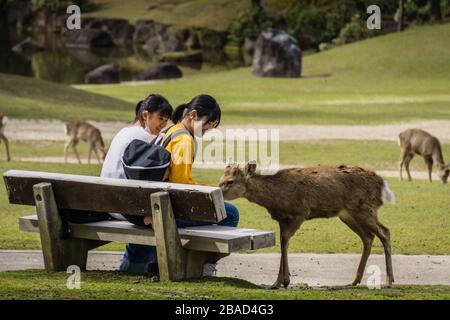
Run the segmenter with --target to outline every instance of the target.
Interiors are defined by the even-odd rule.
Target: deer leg
[[[98,154],[98,152],[96,148],[94,148],[94,152],[96,156],[98,163],[101,164],[102,163]]]
[[[79,142],[75,140],[75,141],[72,142],[72,148],[75,154],[79,164],[82,164],[80,157],[77,151],[76,147],[78,143]]]
[[[379,238],[383,245],[385,254],[386,263],[387,281],[387,286],[391,286],[394,281],[391,252],[390,233],[389,229],[385,226],[379,222],[376,216],[376,210],[369,220],[366,220],[365,226]]]
[[[428,172],[428,179],[431,184],[432,181],[432,175],[433,159],[430,157],[425,157],[424,159],[427,166]]]
[[[67,140],[64,147],[64,157],[65,163],[69,162],[67,161],[68,149],[71,145],[72,144],[72,140]]]
[[[88,164],[92,163],[91,162],[90,159],[91,161],[92,147],[93,146],[90,146],[88,154]]]
[[[299,228],[303,220],[295,221],[287,220],[279,223],[280,227],[280,234],[281,254],[280,267],[278,277],[276,281],[272,286],[273,289],[278,289],[282,283],[284,287],[287,288],[290,282],[290,275],[288,263],[288,247],[290,238],[292,237]]]
[[[405,167],[407,174],[409,182],[410,181],[412,181],[412,178],[410,172],[409,166],[410,162],[414,156],[415,155],[411,153],[407,155],[405,161]]]
[[[362,279],[367,262],[368,258],[370,254],[374,237],[374,234],[365,229],[356,222],[348,213],[345,213],[338,216],[344,224],[345,224],[353,231],[359,236],[363,244],[363,250],[360,262],[357,271],[356,276],[352,284],[352,285],[356,285],[360,283]]]
[[[402,171],[404,162],[403,159],[400,161],[399,168],[400,180],[403,181],[403,176]]]
[[[0,140],[3,140],[5,144],[6,152],[7,161],[9,162],[11,160],[9,146],[9,142],[5,135],[2,134],[0,137]]]
[[[401,152],[399,167],[400,180],[403,181],[403,171],[402,173],[403,166],[405,162],[405,156],[406,154],[404,149],[402,149]]]

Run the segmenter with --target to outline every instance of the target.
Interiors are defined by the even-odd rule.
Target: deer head
[[[107,154],[109,150],[109,148],[105,146],[105,144],[102,138],[100,137],[95,143],[96,147],[100,152],[102,160],[105,160]]]
[[[254,175],[256,168],[256,161],[249,161],[242,169],[238,164],[228,164],[225,169],[224,173],[220,179],[219,187],[221,187],[223,194],[225,200],[233,200],[240,197],[244,197],[246,192],[247,186],[247,181],[250,177]]]
[[[439,166],[439,169],[437,173],[438,177],[441,179],[442,183],[446,184],[449,176],[450,174],[450,163],[446,165]]]

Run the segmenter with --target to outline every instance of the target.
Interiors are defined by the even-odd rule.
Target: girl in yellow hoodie
[[[179,130],[187,131],[190,134],[182,134],[175,136],[167,145],[165,149],[171,153],[171,162],[165,174],[164,179],[167,182],[189,184],[207,184],[197,182],[193,180],[191,172],[197,149],[196,137],[202,137],[206,131],[219,125],[221,117],[221,111],[220,107],[214,98],[208,95],[201,94],[195,97],[188,103],[183,104],[177,107],[172,115],[171,119],[174,124],[166,133],[161,142],[163,144],[166,137]],[[136,273],[157,272],[157,267],[156,248],[152,246],[128,244],[119,270]],[[237,208],[231,203],[225,202],[225,206],[227,218],[220,222],[219,225],[237,227],[239,220],[239,213]],[[185,227],[205,225],[210,224],[205,222],[183,220],[177,219],[177,226],[181,228]],[[145,217],[144,224],[151,226],[152,221],[150,217]]]

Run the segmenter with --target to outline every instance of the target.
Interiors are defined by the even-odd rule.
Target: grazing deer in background
[[[417,154],[423,157],[428,169],[428,174],[429,182],[432,182],[432,171],[433,163],[435,163],[438,168],[438,176],[444,184],[447,182],[450,171],[450,164],[446,165],[443,158],[441,145],[438,139],[425,131],[418,129],[407,129],[399,134],[399,139],[398,141],[401,148],[400,174],[400,178],[403,182],[402,166],[405,165],[406,170],[409,182],[412,180],[410,173],[409,166],[410,162],[416,153]]]
[[[88,163],[90,164],[90,161],[92,152],[93,150],[95,154],[99,163],[101,163],[97,150],[99,150],[102,156],[103,161],[104,160],[107,152],[100,130],[92,125],[84,121],[76,120],[71,120],[66,122],[65,127],[65,131],[67,139],[64,149],[64,156],[66,164],[67,162],[67,152],[69,147],[72,147],[75,154],[79,162],[81,165],[81,161],[78,153],[76,147],[79,141],[82,140],[88,143],[89,147]]]
[[[337,217],[361,238],[363,245],[363,252],[353,285],[361,282],[375,235],[379,238],[383,245],[386,259],[387,281],[389,287],[394,281],[391,257],[390,230],[378,221],[377,211],[385,199],[393,203],[395,199],[394,195],[382,178],[373,172],[365,170],[356,166],[322,166],[307,168],[293,168],[280,170],[276,173],[271,175],[255,174],[256,162],[249,162],[243,169],[237,165],[227,165],[219,185],[222,188],[224,199],[231,200],[243,197],[266,208],[272,218],[279,223],[281,242],[281,258],[278,278],[271,288],[278,288],[283,284],[286,288],[290,282],[290,276],[288,262],[288,247],[289,241],[304,221],[319,218],[326,218]]]
[[[9,148],[9,144],[8,140],[5,135],[4,132],[5,127],[8,121],[8,118],[2,113],[0,113],[0,144],[2,140],[3,141],[5,145],[6,149],[7,162],[11,160]]]

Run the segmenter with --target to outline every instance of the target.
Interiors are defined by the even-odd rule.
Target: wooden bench
[[[225,255],[242,250],[254,250],[275,245],[275,232],[213,225],[177,229],[175,218],[203,221],[218,223],[226,217],[223,197],[220,188],[169,183],[113,179],[87,176],[16,170],[10,170],[3,175],[10,203],[15,204],[36,206],[37,215],[21,217],[19,221],[20,231],[39,232],[46,270],[65,271],[69,265],[77,265],[82,269],[86,268],[88,251],[110,242],[117,242],[152,245],[156,245],[161,280],[175,280],[202,277],[203,266],[212,256]],[[153,217],[153,229],[140,227],[125,221],[112,220],[81,224],[64,223],[58,212],[63,209],[71,209],[80,214],[96,212],[112,212]]]

